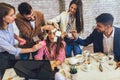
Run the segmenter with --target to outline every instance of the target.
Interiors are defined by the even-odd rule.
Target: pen
[[[103,68],[100,62],[99,66],[99,70],[102,72],[103,72]]]
[[[115,70],[119,68],[118,65],[116,68],[115,66]]]
[[[118,65],[115,69],[115,70],[119,68],[119,67]]]

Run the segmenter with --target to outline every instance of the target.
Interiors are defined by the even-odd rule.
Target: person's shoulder
[[[34,11],[34,14],[37,19],[39,19],[44,18],[44,14],[42,12],[38,11]]]
[[[115,26],[112,28],[116,29],[120,29],[120,27]]]
[[[17,13],[16,16],[16,18],[22,18],[22,15],[19,13]]]
[[[67,11],[63,11],[61,14],[69,14]]]
[[[99,31],[95,28],[93,31],[95,33]]]
[[[96,28],[92,31],[91,35],[96,35],[100,34],[100,35],[104,33],[99,32]]]
[[[62,13],[69,13],[67,11],[63,11]]]
[[[24,19],[24,17],[19,13],[17,13],[16,16],[15,22],[23,21]]]
[[[114,29],[116,33],[120,33],[120,27],[115,27],[114,25]]]
[[[41,41],[38,43],[44,46],[46,45],[46,41],[44,40],[42,41]]]
[[[70,14],[66,11],[63,11],[60,15],[62,17],[66,17]]]

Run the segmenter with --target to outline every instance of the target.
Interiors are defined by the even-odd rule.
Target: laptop
[[[25,77],[26,79],[27,80],[53,80],[54,76],[53,72],[51,68],[50,61],[46,60],[16,60],[18,61],[13,61],[10,63],[13,67],[14,64],[14,68],[15,70],[17,75],[21,77]]]

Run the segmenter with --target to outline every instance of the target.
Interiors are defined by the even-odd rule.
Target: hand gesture
[[[120,62],[117,62],[116,64],[116,68],[114,69],[120,68]]]
[[[77,39],[77,32],[78,31],[74,30],[69,31],[71,32],[73,37],[75,38],[73,39]]]
[[[39,49],[43,46],[41,44],[37,44],[33,46],[32,49],[34,51],[40,50]]]
[[[59,25],[55,22],[53,22],[53,26],[57,29],[59,29]]]
[[[20,40],[18,40],[20,44],[21,45],[22,45],[26,44],[26,40],[21,38],[18,39]]]
[[[62,39],[67,36],[67,33],[65,32],[64,31],[61,35]]]
[[[41,28],[44,30],[53,30],[54,28],[54,26],[50,25],[46,25]]]

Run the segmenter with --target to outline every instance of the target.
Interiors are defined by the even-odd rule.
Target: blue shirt
[[[15,48],[14,45],[15,44],[14,40],[14,36],[13,25],[11,24],[8,25],[8,30],[0,30],[0,52],[2,52],[6,51],[10,53],[10,54],[17,55],[20,53],[21,49],[22,48]]]

